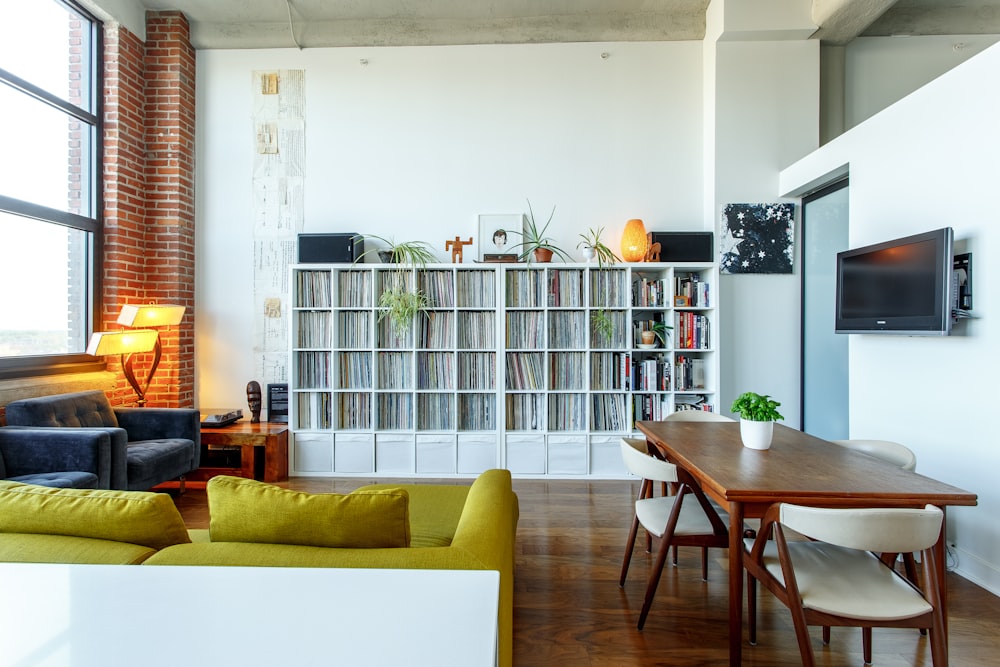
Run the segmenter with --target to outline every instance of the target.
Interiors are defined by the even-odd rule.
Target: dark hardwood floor
[[[515,666],[728,666],[727,629],[727,570],[724,550],[710,551],[709,582],[701,581],[698,550],[682,548],[678,567],[667,565],[644,630],[640,633],[635,627],[652,558],[639,542],[624,590],[616,585],[637,482],[514,480],[520,504],[515,582],[515,631],[514,648]],[[1000,664],[1000,599],[957,575],[949,574],[950,608],[950,666],[975,667]],[[769,666],[801,665],[788,612],[763,591],[757,647],[745,645],[743,665]],[[875,629],[873,664],[884,667],[931,665],[927,639],[910,630]],[[829,667],[862,666],[860,630],[835,628],[830,646],[821,646],[818,627],[813,633],[817,664]],[[189,528],[209,526],[205,491],[191,489],[175,500]],[[311,478],[293,478],[285,487],[310,492],[346,492],[375,480]],[[447,480],[434,483],[469,483],[465,480]]]

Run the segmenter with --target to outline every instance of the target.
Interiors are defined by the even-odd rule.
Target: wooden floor
[[[520,504],[514,606],[515,623],[514,658],[515,666],[728,666],[727,627],[727,575],[725,550],[710,551],[709,582],[701,581],[699,555],[695,549],[682,550],[678,567],[667,566],[643,632],[635,628],[651,560],[639,543],[624,590],[618,587],[617,580],[637,484],[616,482],[514,480]],[[1000,665],[1000,599],[955,574],[949,574],[950,606],[950,664],[954,667]],[[801,664],[788,612],[763,591],[757,647],[745,645],[743,664],[772,667]],[[875,629],[873,663],[881,667],[931,664],[927,639],[910,630]],[[821,646],[818,628],[813,633],[818,666],[862,666],[861,637],[858,630],[834,628],[831,646]],[[190,490],[175,500],[189,528],[208,527],[208,513],[204,491]],[[345,479],[293,478],[285,487],[312,492],[347,492],[371,480]],[[468,483],[459,479],[439,483]]]

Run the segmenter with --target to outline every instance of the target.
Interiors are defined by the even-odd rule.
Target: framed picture
[[[521,242],[525,223],[525,215],[519,214],[479,214],[478,219],[479,234],[476,240],[478,251],[478,257],[480,262],[517,262],[518,252],[513,247]]]

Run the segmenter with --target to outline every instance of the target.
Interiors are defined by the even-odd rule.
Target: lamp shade
[[[89,342],[86,353],[95,356],[118,355],[147,352],[154,350],[158,339],[158,332],[150,329],[134,329],[125,331],[103,332],[97,332],[93,333]]]
[[[627,222],[623,232],[621,244],[621,255],[623,260],[629,262],[638,262],[644,259],[647,249],[647,238],[645,228],[642,219],[632,219]]]
[[[122,307],[116,323],[126,326],[140,328],[149,327],[172,326],[179,325],[187,308],[183,305],[155,304],[127,304]]]

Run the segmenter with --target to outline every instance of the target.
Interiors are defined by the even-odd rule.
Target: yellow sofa
[[[489,570],[500,571],[498,626],[499,665],[509,667],[512,663],[514,544],[519,505],[507,470],[488,470],[470,485],[390,484],[370,485],[345,496],[301,494],[250,480],[214,478],[209,486],[210,529],[187,531],[171,499],[163,494],[97,490],[51,489],[0,481],[0,562],[44,562],[167,565]],[[392,540],[403,540],[409,546],[381,547],[311,546],[312,541],[328,544],[332,532],[348,530],[346,540],[367,539],[380,529],[350,531],[350,515],[331,521],[328,515],[343,511],[355,513],[358,502],[366,512],[385,507],[393,516],[386,526]],[[372,525],[372,515],[355,520],[355,527]],[[396,520],[405,513],[407,521]]]

